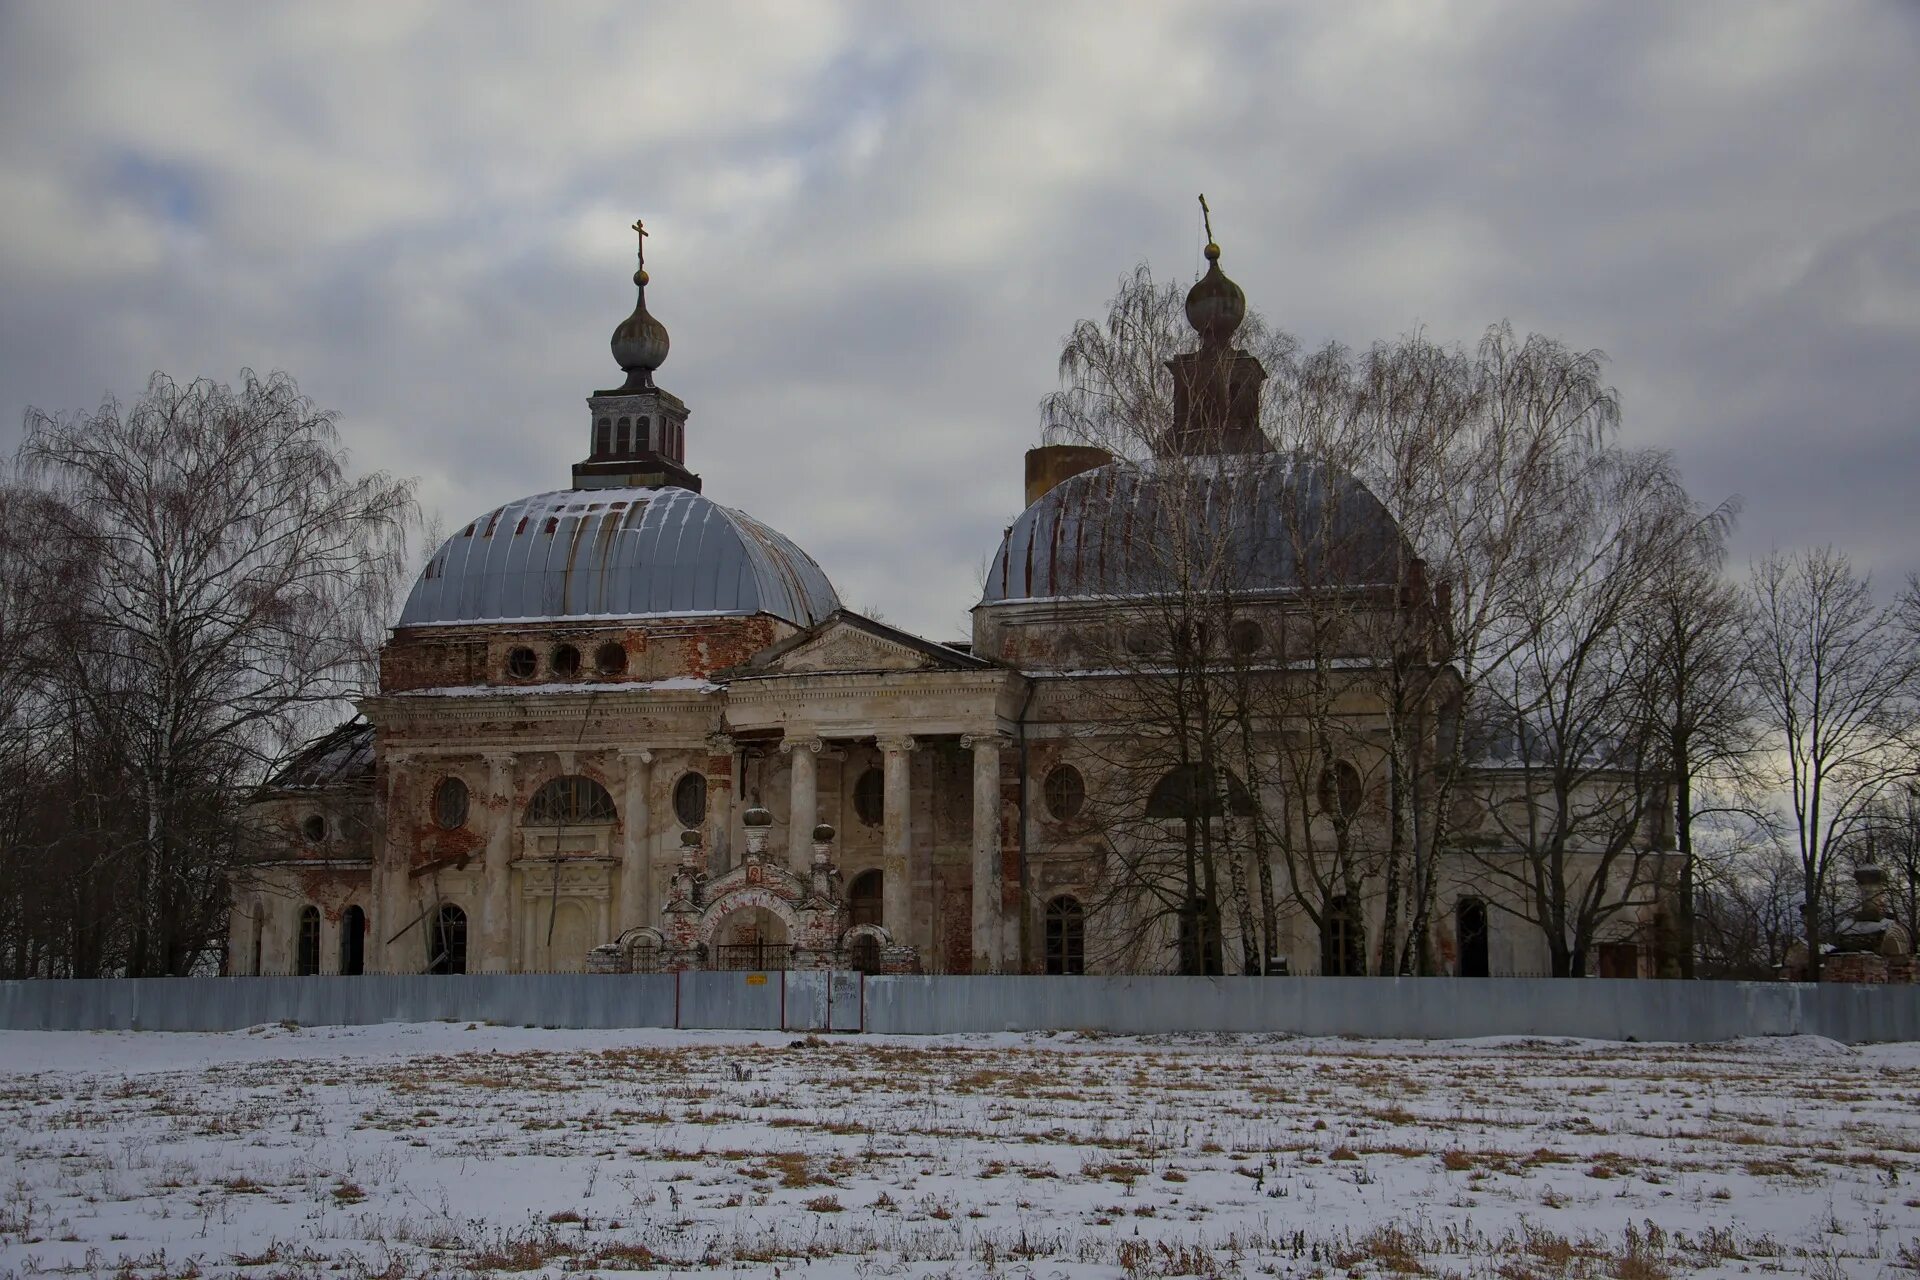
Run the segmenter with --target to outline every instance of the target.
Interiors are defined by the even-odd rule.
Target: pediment
[[[757,656],[748,666],[752,675],[970,670],[991,665],[957,649],[926,640],[849,611],[839,611],[808,632],[793,636]]]

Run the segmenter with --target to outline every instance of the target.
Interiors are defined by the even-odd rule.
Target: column
[[[804,878],[810,875],[812,862],[812,831],[818,822],[817,760],[824,744],[817,736],[788,737],[780,748],[790,756],[791,784],[788,831],[789,868]]]
[[[971,891],[972,973],[980,974],[998,971],[1001,960],[1001,911],[1002,895],[1001,846],[1000,737],[993,735],[963,736],[961,744],[973,753]]]
[[[716,877],[732,869],[731,842],[731,814],[734,785],[734,742],[730,735],[718,732],[708,737],[710,754],[706,771],[708,781],[706,837],[707,863],[709,874]]]
[[[487,811],[490,819],[484,859],[485,893],[480,970],[484,972],[507,972],[513,968],[512,936],[511,843],[514,814],[514,754],[506,752],[487,753],[488,775]]]
[[[883,753],[884,806],[883,811],[883,924],[896,945],[914,945],[915,939],[910,929],[912,892],[910,857],[911,850],[910,755],[917,745],[911,736],[880,738],[879,745]]]
[[[619,933],[650,923],[653,912],[651,879],[648,852],[650,813],[648,801],[653,753],[644,749],[623,749],[620,754],[625,766],[625,786],[622,816],[624,834],[621,871]]]
[[[379,972],[418,973],[424,966],[422,962],[405,963],[406,945],[412,935],[395,937],[411,923],[415,912],[410,903],[410,858],[406,839],[414,824],[405,810],[407,797],[406,776],[414,757],[404,752],[389,752],[386,758],[386,788],[383,838],[375,867],[369,962]]]

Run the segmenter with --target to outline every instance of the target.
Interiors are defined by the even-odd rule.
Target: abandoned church
[[[457,527],[420,573],[380,656],[377,692],[358,700],[358,716],[304,750],[258,794],[265,847],[234,887],[227,970],[238,975],[826,968],[899,973],[1362,972],[1394,891],[1382,878],[1393,772],[1375,718],[1383,684],[1353,680],[1317,704],[1288,691],[1312,671],[1363,672],[1392,659],[1420,675],[1411,722],[1434,744],[1450,735],[1446,654],[1400,644],[1436,597],[1389,511],[1350,473],[1272,448],[1257,425],[1264,367],[1232,343],[1247,306],[1209,243],[1207,270],[1185,299],[1191,349],[1171,359],[1172,415],[1143,458],[1080,444],[1042,445],[1026,455],[1026,504],[994,553],[968,641],[929,641],[844,608],[824,568],[768,523],[704,494],[689,404],[655,383],[670,348],[666,327],[647,310],[643,255],[637,305],[611,337],[624,382],[586,397],[585,452],[568,487],[515,500]],[[1546,973],[1543,933],[1512,897],[1514,876],[1492,874],[1488,814],[1512,765],[1492,757],[1446,802],[1455,844],[1440,853],[1419,924],[1433,972],[1471,976]],[[1234,612],[1218,629],[1218,653],[1260,713],[1246,719],[1245,765],[1224,767],[1169,750],[1161,696],[1178,664],[1160,655],[1192,627],[1163,621],[1169,526],[1199,522],[1226,569]],[[1663,972],[1658,805],[1645,819],[1643,900],[1609,916],[1591,971],[1622,978]],[[1338,629],[1303,618],[1307,586],[1342,603]],[[1337,745],[1313,733],[1329,715],[1347,728]]]

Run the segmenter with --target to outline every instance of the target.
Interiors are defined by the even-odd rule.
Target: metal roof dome
[[[1210,545],[1216,536],[1228,542],[1221,584],[1239,592],[1299,590],[1303,583],[1349,585],[1391,584],[1414,557],[1392,516],[1366,486],[1350,474],[1296,454],[1263,453],[1115,462],[1075,475],[1037,499],[1009,528],[989,569],[982,604],[1031,599],[1152,595],[1169,589],[1167,549],[1179,543]]]
[[[834,590],[819,566],[789,539],[751,517],[684,488],[562,490],[519,499],[482,516],[448,539],[435,553],[410,593],[397,626],[542,619],[619,618],[671,615],[772,615],[804,627],[823,620],[840,606]]]

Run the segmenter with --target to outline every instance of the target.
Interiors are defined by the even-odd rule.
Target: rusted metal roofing
[[[265,790],[320,790],[370,784],[374,775],[374,726],[357,716],[306,744],[265,784]]]
[[[789,539],[751,517],[683,488],[562,490],[519,499],[484,515],[454,534],[436,552],[412,590],[398,623],[400,627],[470,622],[676,615],[773,615],[805,627],[820,621],[840,606],[834,590],[819,566]]]
[[[1306,586],[1391,584],[1413,557],[1389,512],[1356,477],[1297,455],[1264,453],[1116,462],[1070,477],[1035,502],[1011,525],[989,569],[982,603],[1047,598],[1151,595],[1168,591],[1184,572],[1208,577],[1215,588],[1239,592],[1290,591]]]

